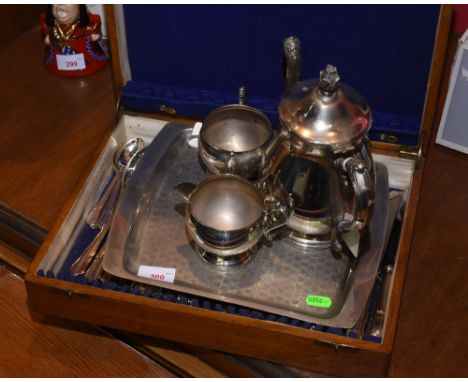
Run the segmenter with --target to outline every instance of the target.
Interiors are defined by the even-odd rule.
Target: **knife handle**
[[[88,225],[92,228],[99,227],[99,220],[102,220],[102,215],[106,206],[111,198],[111,196],[115,195],[117,189],[120,188],[121,179],[121,175],[118,173],[113,176],[113,179],[104,192],[97,203],[88,215],[86,221]]]
[[[102,266],[102,261],[104,257],[105,251],[105,245],[103,245],[95,257],[93,261],[85,273],[85,277],[90,281],[93,281],[99,278],[99,276],[102,272],[103,267]]]
[[[95,255],[96,255],[97,251],[105,237],[109,229],[110,222],[103,226],[99,232],[93,240],[79,257],[72,265],[70,269],[73,276],[78,276],[84,273],[88,267]]]
[[[376,307],[373,315],[372,315],[368,331],[367,331],[369,335],[377,337],[382,337],[386,313],[386,309],[387,303],[389,296],[390,286],[392,277],[393,269],[393,265],[388,265],[384,267],[383,272],[381,276],[381,288],[377,297]]]

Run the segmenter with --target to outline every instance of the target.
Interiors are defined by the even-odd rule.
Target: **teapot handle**
[[[264,236],[269,241],[273,240],[274,235],[274,231],[286,225],[293,209],[293,202],[292,198],[278,181],[278,173],[275,177],[271,175],[265,179],[261,187],[263,191],[265,207],[264,214]]]
[[[340,231],[360,230],[366,226],[370,216],[370,208],[373,202],[372,182],[369,171],[364,161],[357,158],[352,157],[344,160],[340,163],[341,167],[347,174],[353,188],[354,200],[354,208],[353,219],[340,222],[339,227]]]

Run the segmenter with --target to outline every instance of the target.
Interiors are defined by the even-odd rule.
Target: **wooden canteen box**
[[[96,324],[235,354],[258,358],[338,376],[384,376],[391,353],[423,170],[426,144],[432,125],[451,17],[450,6],[411,6],[315,5],[277,6],[239,5],[193,6],[126,5],[106,7],[113,60],[115,83],[121,92],[118,122],[112,134],[102,142],[94,163],[78,185],[33,262],[25,278],[32,312]],[[247,104],[263,111],[274,125],[278,125],[277,106],[283,91],[282,39],[292,34],[301,39],[303,78],[317,78],[320,70],[329,63],[337,66],[344,81],[362,93],[373,110],[374,122],[370,132],[374,159],[388,165],[390,186],[403,192],[401,232],[391,245],[396,249],[382,336],[355,335],[353,331],[293,319],[279,315],[270,316],[241,306],[196,296],[185,296],[162,289],[157,293],[146,293],[130,282],[110,280],[89,282],[81,276],[73,278],[67,271],[71,263],[87,245],[95,232],[86,227],[85,219],[108,183],[112,173],[112,155],[117,145],[130,137],[142,137],[148,144],[168,121],[188,124],[187,119],[201,120],[215,107],[236,102],[238,87],[247,86]],[[369,303],[371,307],[377,292],[373,290]]]

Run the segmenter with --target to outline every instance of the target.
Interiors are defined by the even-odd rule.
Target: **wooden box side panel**
[[[65,207],[61,218],[57,223],[55,231],[48,239],[27,274],[27,284],[32,311],[151,335],[167,339],[287,364],[320,372],[337,375],[381,376],[385,373],[388,357],[391,347],[319,332],[236,316],[203,310],[195,308],[182,307],[173,303],[164,303],[154,300],[46,278],[35,276],[39,267],[47,256],[56,236],[80,195],[79,190],[85,185],[82,181],[75,195]]]
[[[423,155],[427,154],[430,136],[434,126],[434,120],[438,102],[440,95],[443,68],[447,45],[448,43],[453,11],[453,5],[447,4],[441,6],[438,26],[431,66],[423,114],[420,138],[420,144],[422,144],[421,151]]]
[[[422,181],[423,165],[421,162],[419,167],[415,169],[409,193],[405,214],[396,261],[394,268],[395,269],[390,290],[391,294],[386,309],[385,329],[384,336],[385,340],[383,346],[384,350],[389,352],[392,350],[401,297],[403,290],[408,260],[410,254],[410,250],[416,215],[417,208]]]
[[[442,73],[444,65],[445,54],[448,42],[453,11],[453,5],[441,5],[439,20],[427,91],[425,102],[422,125],[421,130],[420,149],[419,153],[422,157],[417,165],[413,175],[413,179],[408,199],[408,206],[405,213],[405,219],[400,240],[394,275],[391,290],[391,296],[386,310],[387,314],[385,328],[385,338],[384,349],[388,351],[392,350],[396,331],[398,318],[409,256],[412,242],[417,210],[419,204],[419,200],[425,164],[425,157],[430,137],[435,124],[435,116],[438,100],[441,95],[442,83]],[[378,149],[384,149],[383,145],[379,145]],[[395,146],[391,149],[395,150]]]
[[[286,325],[255,320],[194,308],[179,306],[172,303],[151,301],[147,303],[145,297],[123,296],[115,296],[116,292],[86,294],[78,291],[66,290],[45,284],[55,280],[36,280],[32,277],[28,277],[27,282],[30,309],[34,312],[135,332],[169,340],[212,349],[276,362],[338,376],[385,376],[389,355],[377,351],[357,349],[351,346],[337,346],[327,341],[313,339],[318,336],[310,330],[291,328]],[[68,284],[63,282],[53,282],[53,284]]]
[[[183,307],[173,303],[164,303],[154,300],[46,278],[36,276],[37,271],[47,256],[56,236],[80,195],[80,191],[84,186],[88,174],[78,186],[77,191],[66,206],[55,228],[32,265],[26,277],[31,307],[36,312],[147,334],[167,339],[239,354],[270,360],[334,375],[352,375],[375,376],[384,375],[388,358],[393,338],[393,330],[388,332],[383,345],[348,338],[279,324],[220,313],[193,308]],[[412,205],[419,186],[417,182],[413,182],[409,201]],[[412,227],[411,214],[405,220],[405,230]],[[400,252],[405,253],[405,245],[401,245]],[[403,266],[398,266],[398,272],[404,272]],[[361,362],[366,366],[357,367]],[[393,318],[386,321],[392,322]],[[226,337],[225,341],[220,339]]]

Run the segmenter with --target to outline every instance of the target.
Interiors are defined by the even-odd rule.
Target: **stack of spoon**
[[[86,222],[93,229],[98,229],[99,231],[92,241],[70,267],[70,270],[73,276],[85,275],[88,280],[93,280],[100,279],[103,274],[102,262],[105,252],[105,247],[104,242],[110,227],[115,208],[126,179],[134,170],[137,163],[143,154],[145,146],[143,139],[139,138],[132,138],[118,146],[113,157],[113,165],[115,173],[111,182],[87,217]]]

